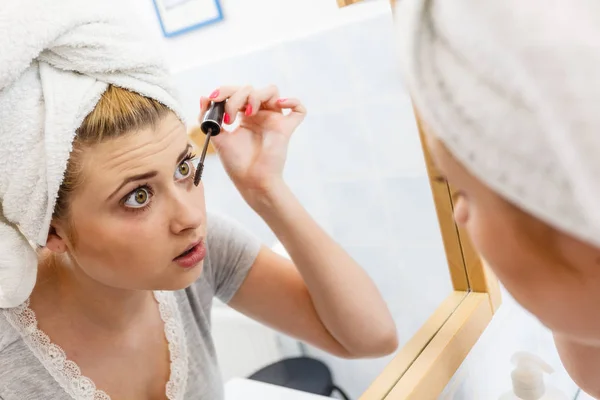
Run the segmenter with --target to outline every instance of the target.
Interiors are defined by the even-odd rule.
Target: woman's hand
[[[227,100],[223,128],[220,134],[211,139],[228,174],[247,202],[260,201],[260,196],[269,195],[283,183],[282,174],[286,158],[288,144],[292,133],[305,117],[306,111],[302,104],[296,99],[284,99],[279,97],[278,89],[274,86],[258,89],[248,86],[243,87],[223,86],[214,91],[209,98],[201,98],[201,121],[211,100],[216,102]],[[231,131],[226,131],[226,125],[232,124],[239,118],[239,126]],[[287,115],[282,112],[287,109],[291,110]]]

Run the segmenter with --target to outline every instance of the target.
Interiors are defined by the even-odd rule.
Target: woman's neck
[[[90,277],[66,256],[45,255],[41,259],[36,287],[31,297],[32,308],[38,313],[48,311],[45,307],[52,307],[52,314],[59,315],[61,319],[68,318],[71,325],[76,325],[83,330],[91,329],[96,331],[100,330],[109,333],[123,332],[140,325],[151,314],[156,314],[156,303],[152,291],[122,289],[106,286]]]

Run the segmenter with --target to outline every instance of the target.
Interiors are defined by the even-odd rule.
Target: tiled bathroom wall
[[[208,96],[217,86],[226,84],[277,85],[283,97],[299,97],[308,109],[308,116],[292,138],[285,173],[286,180],[311,214],[367,271],[381,290],[397,322],[401,345],[405,343],[452,290],[410,100],[401,84],[392,44],[392,19],[389,12],[362,22],[350,24],[251,53],[204,65],[179,73],[176,78],[187,116],[192,123],[197,120],[199,95]],[[269,246],[277,239],[258,216],[246,205],[229,180],[217,158],[207,161],[204,178],[208,209],[229,214],[250,228]],[[309,353],[325,360],[332,369],[337,383],[356,399],[384,367],[389,359],[358,361],[339,360],[309,347]]]

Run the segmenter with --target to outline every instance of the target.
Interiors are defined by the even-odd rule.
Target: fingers
[[[279,97],[279,93],[278,88],[274,85],[270,85],[265,88],[258,90],[253,91],[249,96],[248,103],[252,108],[246,110],[245,116],[252,116],[257,114],[260,109],[265,109],[273,111],[280,111],[280,109],[276,107],[276,102]]]
[[[234,123],[239,112],[245,112],[248,104],[248,99],[253,90],[254,90],[252,86],[246,86],[242,87],[223,87],[220,94],[216,99],[216,101],[220,101],[227,99],[225,110],[226,115],[224,123],[229,124]]]
[[[207,97],[201,97],[200,102],[200,110],[199,121],[203,121],[202,120],[211,102],[218,102],[228,100],[225,106],[224,122],[228,124],[233,122],[233,120],[230,120],[232,115],[235,116],[239,110],[233,110],[233,104],[229,100],[231,96],[242,89],[238,86],[222,86],[215,90]],[[251,88],[249,85],[245,88]]]
[[[291,110],[285,119],[290,122],[292,129],[302,122],[306,114],[306,109],[298,99],[290,98],[283,99],[279,97],[279,92],[277,86],[271,85],[261,89],[256,89],[251,86],[223,86],[213,91],[208,98],[202,97],[200,101],[201,110],[200,119],[202,119],[211,101],[217,102],[226,100],[224,122],[226,124],[231,124],[235,122],[239,113],[243,113],[247,117],[255,116],[260,110],[267,110],[280,113],[287,109]]]
[[[201,122],[209,106],[211,101],[209,98],[205,97],[201,97],[200,100],[200,114],[198,120]]]
[[[292,130],[299,126],[304,119],[307,113],[307,111],[303,104],[298,99],[294,98],[281,98],[276,101],[276,105],[282,110],[287,109],[291,110],[289,114],[286,117],[286,121],[289,123],[288,128]]]
[[[253,108],[258,111],[260,104],[249,104],[249,98],[254,89],[252,86],[222,86],[212,92],[208,99],[207,105],[212,101],[217,102],[227,100],[225,107],[224,124],[230,124],[234,123],[239,112],[246,112],[248,108],[250,112],[254,112]]]
[[[270,100],[275,101],[278,96],[278,91],[275,86],[271,86],[261,89],[256,89],[251,86],[222,86],[212,92],[208,98],[201,98],[201,113],[200,118],[202,118],[207,108],[211,101],[217,102],[227,100],[225,111],[224,123],[231,124],[236,120],[238,113],[243,113],[247,116],[251,116],[256,115],[261,108],[265,108],[263,104]]]

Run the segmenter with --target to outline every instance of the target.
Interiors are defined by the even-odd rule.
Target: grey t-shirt
[[[217,214],[208,214],[207,238],[206,240],[207,250],[202,276],[190,287],[175,293],[185,332],[189,357],[187,386],[185,400],[223,400],[223,384],[220,374],[211,333],[211,313],[212,301],[215,296],[226,303],[232,298],[245,278],[260,249],[260,241],[233,220]],[[4,313],[0,312],[0,399],[5,400],[72,400],[31,351],[20,335],[7,320]]]

